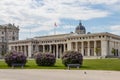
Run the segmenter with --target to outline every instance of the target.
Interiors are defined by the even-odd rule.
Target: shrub
[[[35,56],[35,60],[37,65],[40,66],[53,66],[55,64],[56,60],[55,56],[53,54],[49,53],[37,53]]]
[[[20,64],[18,63],[23,64],[25,65],[27,61],[26,58],[26,57],[22,52],[18,52],[15,51],[11,52],[10,52],[5,55],[5,62],[6,62],[8,66],[12,66],[12,64]]]
[[[78,64],[82,65],[83,59],[83,58],[82,54],[76,51],[67,51],[67,53],[66,51],[62,57],[62,62],[66,67],[67,65],[68,64]]]

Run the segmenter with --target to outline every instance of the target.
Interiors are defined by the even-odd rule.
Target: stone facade
[[[33,57],[33,55],[37,52],[49,52],[53,53],[56,57],[56,58],[60,58],[63,54],[66,51],[71,50],[78,51],[82,53],[84,57],[93,57],[97,56],[104,57],[110,55],[118,56],[120,52],[120,36],[112,34],[107,32],[101,33],[94,33],[86,34],[84,30],[87,30],[83,28],[78,28],[77,26],[77,29],[84,29],[82,30],[78,30],[84,32],[84,34],[79,34],[82,32],[76,33],[64,34],[56,35],[52,35],[46,36],[36,37],[29,39],[23,40],[13,41],[9,43],[9,50],[13,50],[20,51],[24,52],[25,55],[29,57]],[[115,51],[115,52],[113,55],[112,50],[113,48]],[[83,24],[79,24],[81,25]],[[78,26],[80,27],[82,26]],[[84,27],[83,25],[82,27]]]
[[[14,41],[19,39],[19,29],[18,25],[17,27],[13,24],[6,24],[4,25],[0,25],[0,57],[5,53],[7,52],[8,48],[8,44],[10,41]]]

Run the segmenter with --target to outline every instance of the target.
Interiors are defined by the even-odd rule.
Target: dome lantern
[[[75,33],[80,34],[86,34],[86,30],[84,26],[82,25],[81,21],[80,21],[78,26],[76,27],[75,32]]]

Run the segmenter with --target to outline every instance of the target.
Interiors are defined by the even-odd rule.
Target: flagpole
[[[55,21],[54,26],[54,35],[56,35],[56,29],[57,25]]]
[[[55,25],[54,28],[54,36],[56,34],[55,29]]]

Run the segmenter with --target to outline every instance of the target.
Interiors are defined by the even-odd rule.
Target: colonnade
[[[46,52],[54,54],[56,58],[60,58],[63,54],[63,52],[67,51],[67,44],[49,44],[37,45],[31,44],[33,45],[24,45],[12,46],[11,45],[10,50],[13,50],[23,52],[26,56],[30,57],[34,57],[32,56],[37,52],[41,52],[45,53]]]
[[[32,57],[34,53],[38,52],[42,52],[44,53],[46,52],[54,54],[56,58],[60,58],[63,54],[65,51],[74,50],[74,51],[78,51],[84,56],[98,56],[96,55],[101,56],[105,56],[109,54],[111,55],[111,51],[113,47],[114,48],[118,50],[116,47],[117,46],[118,46],[115,42],[115,45],[113,45],[113,42],[110,42],[106,40],[94,40],[90,41],[90,40],[88,41],[69,41],[65,43],[61,43],[45,44],[46,43],[42,44],[37,44],[31,43],[24,45],[18,45],[20,44],[13,46],[12,45],[8,48],[12,48],[9,50],[13,50],[25,52],[23,53],[28,57]]]
[[[38,50],[36,51],[41,52],[46,53],[44,52],[52,53],[57,57],[55,58],[60,58],[63,54],[63,52],[67,51],[67,44],[66,43],[64,44],[50,44],[44,45],[46,44],[40,45],[38,46]]]
[[[28,45],[20,45],[18,46],[11,46],[11,50],[15,51],[19,51],[24,53],[26,57],[27,56],[31,56],[29,55],[28,54],[29,49],[28,51]]]
[[[80,41],[82,42],[77,41],[79,42],[71,42],[71,48],[70,46],[68,50],[80,51],[78,52],[82,53],[83,56],[97,56],[95,55],[101,56],[101,50],[102,50],[101,46],[103,46],[101,43],[101,41]],[[95,50],[98,49],[98,51]],[[97,53],[96,54],[96,52],[97,52]]]
[[[78,51],[82,53],[84,57],[85,56],[96,56],[95,48],[99,48],[100,50],[99,51],[99,55],[101,55],[101,41],[83,41],[81,42],[72,42],[61,44],[44,44],[40,45],[42,44],[38,45],[40,44],[36,45],[35,44],[23,45],[13,46],[11,47],[13,51],[14,50],[24,52],[25,55],[29,57],[32,57],[34,53],[39,52],[43,52],[43,53],[47,52],[52,53],[54,54],[56,58],[60,58],[63,54],[65,51],[70,50]]]

